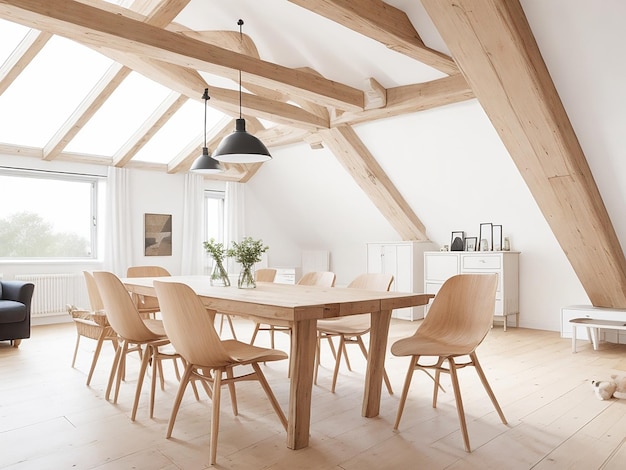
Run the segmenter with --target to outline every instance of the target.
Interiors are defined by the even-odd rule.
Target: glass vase
[[[250,289],[256,287],[254,276],[254,265],[242,265],[241,271],[238,280],[238,288],[245,289]]]
[[[230,286],[230,281],[227,273],[221,261],[215,261],[210,277],[210,282],[211,286],[222,286],[226,287]]]

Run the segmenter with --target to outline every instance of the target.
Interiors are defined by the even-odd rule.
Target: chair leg
[[[135,421],[136,415],[137,410],[142,387],[148,364],[153,355],[153,351],[151,345],[147,345],[146,349],[143,354],[143,357],[138,377],[137,385],[136,389],[134,402],[131,414],[131,421]],[[153,377],[152,379],[155,383],[156,379],[155,375],[156,373],[155,358],[153,358]]]
[[[391,385],[390,380],[387,373],[385,368],[383,368],[383,379],[389,394],[393,396],[393,391]],[[357,336],[356,339],[357,343],[359,346],[366,360],[368,360],[368,353],[361,336]]]
[[[222,370],[215,370],[214,379],[213,393],[212,406],[211,427],[210,454],[210,465],[214,465],[216,461],[219,425],[219,424],[221,389],[221,384]]]
[[[478,360],[475,351],[469,355],[473,363],[481,381],[495,408],[503,424],[507,424],[507,421],[499,404],[487,380],[483,370]]]
[[[231,398],[231,404],[234,416],[238,416],[238,408],[237,403],[235,383],[233,381],[229,381],[228,386]],[[233,379],[233,372],[232,367],[226,368],[226,375],[228,379]]]
[[[275,331],[274,326],[270,325],[270,335],[271,345],[271,349],[275,349]]]
[[[393,429],[396,430],[398,429],[400,421],[403,411],[414,371],[419,357],[411,356],[410,362],[403,387],[403,390],[400,399],[397,413],[396,418]]]
[[[315,366],[314,375],[314,384],[317,385],[317,381],[318,371],[320,364],[321,342],[321,337],[319,331],[316,338]]]
[[[190,380],[193,368],[191,364],[187,364],[182,377],[180,383],[175,399],[172,409],[168,425],[166,436],[167,440],[171,437],[174,425],[179,408],[182,401],[187,384]]]
[[[77,356],[77,352],[79,347],[80,339],[81,335],[77,333],[77,335],[74,352],[72,361],[71,366],[73,369],[75,366],[75,361]]]
[[[120,366],[121,359],[124,349],[124,342],[123,344],[119,344],[115,354],[110,373],[109,380],[105,394],[105,399],[108,401],[110,397],[110,393],[115,379],[118,374],[118,370]]]
[[[258,332],[260,328],[260,324],[256,322],[255,327],[249,344],[253,346]]]
[[[337,351],[337,358],[333,374],[333,378],[331,388],[331,392],[334,393],[340,364],[342,355],[342,351],[345,351],[345,344],[343,335],[339,335],[340,340],[339,345]]]
[[[156,377],[157,371],[160,375],[161,381],[162,384],[163,382],[162,356],[159,356],[158,347],[150,347],[152,356],[152,369],[151,386],[150,395],[149,412],[149,416],[152,420],[154,413],[154,407],[156,387]],[[163,386],[161,390],[164,390]]]
[[[437,405],[438,393],[439,388],[441,371],[438,369],[436,369],[435,374],[434,381],[435,383],[433,393],[432,408],[436,408]]]
[[[448,358],[449,367],[449,371],[454,392],[457,409],[457,413],[459,418],[464,444],[465,452],[471,452],[469,438],[462,399],[459,385],[457,372],[454,358]]]
[[[233,339],[237,340],[237,338],[234,326],[232,320],[231,316],[227,314],[225,314],[226,318],[230,328],[233,338]],[[223,319],[222,320],[223,322]]]
[[[102,346],[106,337],[106,332],[103,330],[100,334],[99,338],[98,338],[91,365],[87,380],[86,385],[89,386],[96,366],[97,361],[101,352]]]
[[[346,347],[346,341],[344,337],[341,337],[342,342],[341,346],[343,350],[343,355],[345,359],[348,371],[352,372],[351,366],[348,355]]]
[[[287,420],[282,409],[279,404],[266,379],[257,362],[251,364],[257,375],[257,377],[271,404],[274,410],[282,424],[286,431],[287,429]]]

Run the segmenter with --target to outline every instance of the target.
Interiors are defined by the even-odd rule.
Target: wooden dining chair
[[[234,415],[238,415],[235,387],[236,381],[258,380],[269,400],[283,427],[287,429],[287,420],[268,383],[258,363],[287,359],[287,354],[281,351],[257,347],[235,340],[221,340],[215,330],[213,318],[207,311],[201,300],[190,287],[184,284],[156,280],[154,284],[161,307],[161,313],[165,330],[173,345],[187,362],[174,403],[169,422],[166,437],[171,438],[174,425],[187,384],[191,378],[197,378],[209,384],[212,389],[210,464],[215,464],[218,438],[221,391],[223,385],[229,386]],[[235,376],[233,372],[234,367],[250,365],[254,371]]]
[[[137,345],[145,347],[142,358],[131,416],[131,421],[135,420],[143,383],[148,364],[152,362],[152,377],[150,397],[150,418],[154,415],[154,400],[157,375],[163,376],[161,361],[165,359],[175,359],[181,356],[171,349],[164,349],[170,342],[166,334],[161,320],[147,319],[142,317],[131,297],[119,278],[113,273],[102,271],[93,274],[100,293],[108,320],[118,336],[120,343],[116,353],[105,395],[108,401],[114,380],[116,381],[113,403],[117,403],[120,385],[125,371],[125,357],[129,348]]]
[[[159,312],[159,307],[157,298],[155,297],[140,295],[133,293],[132,297],[140,314],[144,317],[149,318],[156,318],[156,313]],[[154,266],[148,265],[146,266],[132,266],[127,269],[127,277],[158,277],[171,276],[168,270],[160,266]]]
[[[452,277],[445,281],[433,300],[427,315],[415,333],[410,337],[398,340],[391,346],[391,353],[395,356],[410,356],[410,362],[398,408],[394,429],[398,429],[414,370],[422,370],[430,375],[429,370],[435,370],[434,384],[432,407],[436,408],[441,372],[448,373],[451,378],[464,444],[465,450],[471,452],[466,422],[457,373],[458,369],[470,366],[474,367],[502,422],[506,424],[506,419],[487,380],[476,354],[476,349],[482,342],[492,327],[498,278],[497,274],[461,274]],[[422,357],[428,362],[419,362]]]
[[[86,284],[90,306],[89,310],[81,309],[73,305],[67,305],[68,313],[72,319],[76,327],[77,335],[71,367],[74,369],[81,338],[88,338],[96,341],[96,346],[87,378],[86,385],[89,386],[103,345],[105,341],[111,341],[115,350],[117,347],[117,335],[109,323],[105,313],[103,304],[93,277],[90,272],[83,271]]]
[[[317,374],[320,363],[321,347],[321,342],[324,338],[329,342],[335,361],[331,390],[334,394],[342,356],[345,357],[347,368],[352,371],[346,348],[346,344],[357,344],[367,360],[368,353],[364,343],[362,337],[370,332],[371,326],[371,313],[357,315],[352,315],[339,318],[333,318],[317,321],[317,332],[316,365],[314,381],[317,384]],[[393,275],[384,273],[365,273],[356,277],[347,287],[351,288],[378,291],[389,291],[394,279]],[[383,376],[388,392],[393,395],[392,387],[385,369]],[[339,338],[339,344],[335,352],[332,340],[335,337]]]
[[[328,287],[334,286],[336,277],[335,273],[326,271],[307,272],[298,280],[297,285],[302,285]],[[278,331],[291,334],[291,328],[288,322],[281,322],[277,319],[275,323],[268,324],[256,319],[252,319],[255,321],[255,327],[249,344],[254,344],[259,331],[270,331],[270,344],[273,349],[275,346],[275,338],[274,333]],[[272,280],[266,282],[273,282],[274,278]]]

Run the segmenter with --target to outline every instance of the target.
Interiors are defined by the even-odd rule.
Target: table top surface
[[[153,281],[179,282],[190,286],[207,307],[226,313],[246,313],[265,316],[265,311],[271,317],[279,317],[293,321],[304,319],[326,318],[400,308],[426,304],[434,295],[428,294],[372,291],[352,288],[307,286],[257,282],[257,287],[252,289],[240,289],[235,286],[225,287],[210,286],[209,276],[173,276],[156,278],[123,278],[122,282],[135,293],[146,295],[154,295]]]

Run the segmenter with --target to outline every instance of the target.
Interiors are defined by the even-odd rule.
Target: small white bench
[[[588,338],[592,344],[594,350],[598,350],[598,329],[603,329],[626,330],[626,322],[613,320],[602,320],[590,318],[575,318],[568,320],[572,327],[572,352],[576,353],[576,333],[577,327],[585,327],[587,330],[587,334]]]

